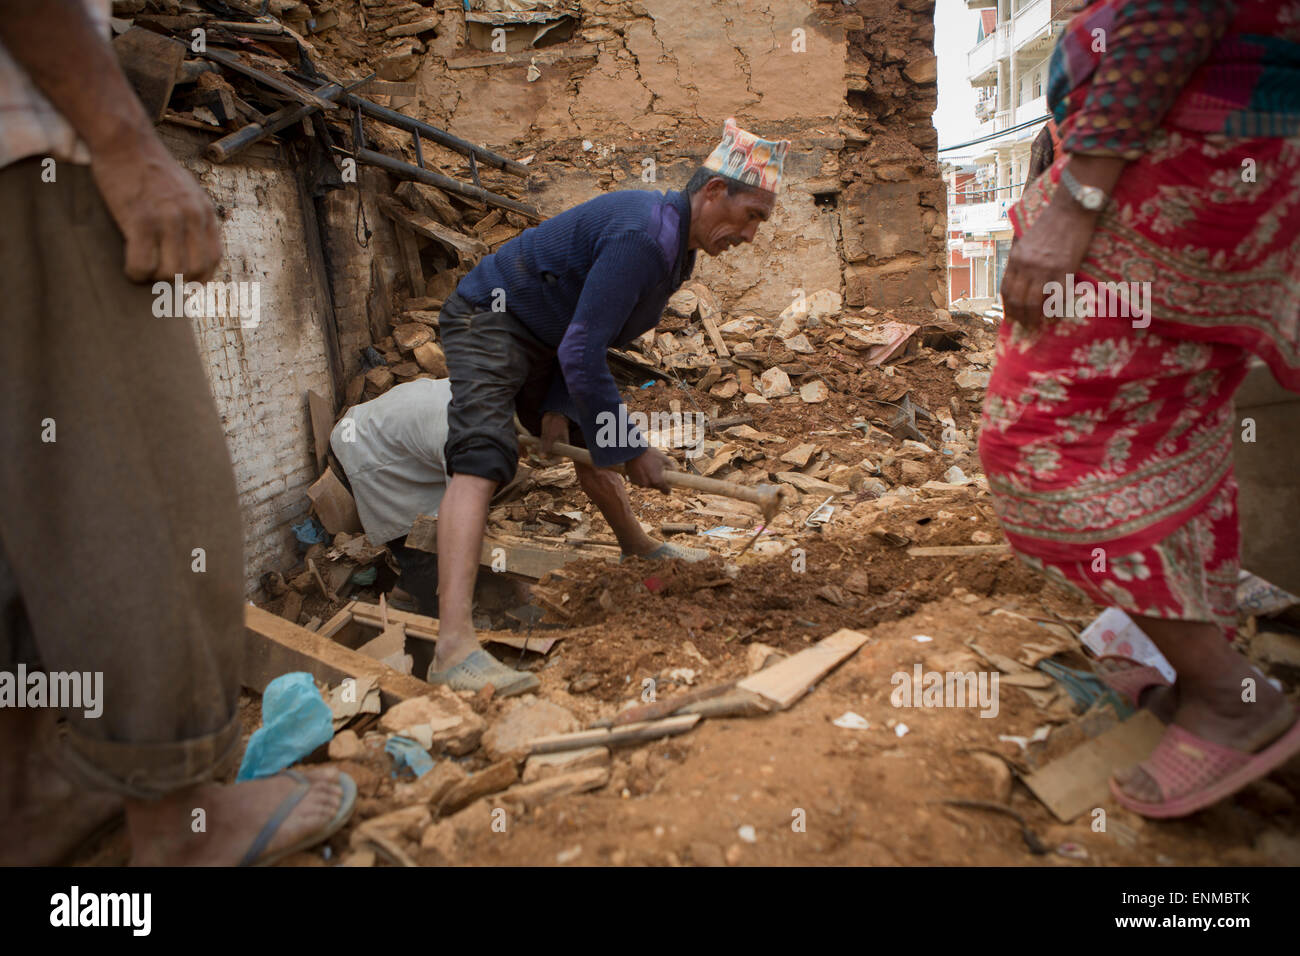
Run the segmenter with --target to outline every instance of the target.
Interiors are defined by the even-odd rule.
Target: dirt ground
[[[488,825],[492,795],[457,816],[468,824],[453,843],[422,847],[422,822],[395,838],[409,858],[420,865],[708,865],[915,864],[1060,866],[1300,864],[1299,766],[1293,764],[1219,806],[1183,821],[1148,823],[1108,802],[1106,832],[1094,832],[1091,813],[1064,826],[1017,779],[1086,741],[1098,715],[1079,715],[1065,693],[1002,686],[996,715],[973,708],[898,708],[891,701],[896,673],[988,670],[980,652],[1031,662],[1045,656],[1086,671],[1089,661],[1059,625],[1080,630],[1101,610],[1035,575],[1008,552],[909,557],[907,547],[1003,543],[974,451],[980,393],[956,387],[946,353],[924,349],[888,370],[862,367],[822,404],[719,402],[689,383],[626,389],[630,408],[654,411],[676,400],[705,409],[713,420],[746,415],[752,428],[783,440],[738,442],[749,456],[718,475],[752,485],[793,467],[779,457],[805,441],[819,446],[804,473],[859,468],[838,476],[861,489],[833,496],[829,521],[806,523],[827,495],[794,493],[754,546],[740,553],[763,523],[756,506],[705,496],[630,489],[634,511],[653,534],[664,521],[744,527],[732,538],[683,533],[672,539],[715,552],[698,564],[582,557],[539,581],[548,608],[529,633],[560,639],[548,655],[506,651],[506,661],[539,674],[538,697],[569,710],[583,727],[637,702],[648,678],[660,698],[747,675],[756,643],[790,655],[845,627],[866,634],[868,643],[788,711],[759,717],[703,720],[688,734],[614,752],[608,784]],[[493,511],[493,529],[561,543],[565,534],[608,545],[613,536],[570,477],[557,479],[535,458],[533,477]],[[289,865],[328,865],[352,858],[351,836],[362,821],[412,805],[412,793],[381,749],[338,764],[357,780],[361,798],[352,822],[323,849],[298,855]],[[915,404],[952,419],[918,417],[917,427],[934,450],[913,449],[869,422],[884,423],[905,392]],[[308,585],[298,620],[327,619],[337,608]],[[109,865],[126,859],[124,837],[119,832],[83,862]],[[490,727],[516,702],[473,700]],[[481,749],[453,760],[472,773],[492,764]],[[971,331],[959,367],[989,342],[989,332]],[[383,577],[349,596],[375,602],[392,581]],[[243,709],[247,734],[260,724],[258,699],[250,694]],[[484,602],[493,627],[519,624]],[[833,721],[851,712],[867,722],[865,728],[837,726]],[[940,480],[956,464],[965,483]],[[301,580],[301,568],[286,570],[284,581]],[[980,807],[948,805],[953,799],[983,802]],[[264,602],[278,612],[285,597]]]

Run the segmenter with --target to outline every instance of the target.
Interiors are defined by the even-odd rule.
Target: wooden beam
[[[738,689],[757,694],[769,701],[778,709],[785,709],[801,697],[826,674],[858,650],[869,639],[865,634],[843,628],[812,646],[779,663],[750,676],[737,685]]]
[[[496,643],[545,655],[559,641],[557,637],[531,636],[527,637],[506,631],[478,631],[479,640],[488,643]],[[436,642],[439,636],[439,620],[425,616],[388,607],[387,613],[390,623],[399,624],[405,627],[406,635],[411,638]],[[379,606],[356,600],[349,605],[350,619],[364,626],[378,628],[382,626],[382,615]]]
[[[381,196],[379,202],[381,210],[393,221],[440,243],[458,255],[473,262],[477,261],[488,252],[488,247],[483,242],[441,224],[429,217],[406,208],[389,197]]]
[[[697,714],[687,714],[656,721],[632,724],[612,729],[602,729],[541,737],[531,741],[530,754],[551,753],[594,746],[616,746],[642,742],[685,733],[694,727],[702,718]]]
[[[323,472],[329,446],[330,437],[334,422],[333,403],[313,389],[309,389],[307,394],[318,475]]]
[[[323,111],[331,111],[338,108],[337,104],[303,88],[280,74],[274,74],[261,70],[246,63],[236,55],[225,50],[210,48],[204,51],[202,55],[254,80],[305,105],[311,105]]]
[[[560,568],[573,561],[602,555],[596,553],[569,549],[555,549],[538,546],[518,539],[507,539],[485,534],[480,552],[480,565],[495,569],[502,567],[498,557],[504,557],[504,573],[537,580],[549,572]],[[437,554],[436,516],[419,515],[404,542],[408,548]],[[504,555],[497,555],[497,549],[503,549]]]
[[[245,645],[243,686],[259,693],[275,678],[289,672],[305,671],[320,681],[335,684],[347,678],[373,678],[378,682],[383,706],[387,708],[408,699],[432,695],[432,686],[411,676],[404,675],[379,662],[257,607],[248,604],[245,609]]]
[[[182,43],[136,25],[113,40],[113,49],[128,80],[144,107],[146,113],[155,123],[161,120],[171,97],[177,72],[186,55],[186,46]]]
[[[710,317],[702,315],[701,320],[706,330],[718,356],[724,358],[730,358],[730,353],[728,348],[722,337],[715,321]]]
[[[410,286],[412,297],[424,296],[426,286],[415,233],[402,222],[394,220],[394,229]]]

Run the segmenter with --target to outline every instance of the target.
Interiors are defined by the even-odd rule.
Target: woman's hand
[[[1064,285],[1067,275],[1075,274],[1086,256],[1100,213],[1088,212],[1076,201],[1063,184],[1058,184],[1051,201],[1028,230],[1014,241],[1000,290],[1007,319],[1032,330],[1048,317],[1044,316],[1044,305],[1052,282]],[[1126,160],[1106,157],[1071,156],[1068,162],[1069,170],[1081,183],[1099,188],[1109,195],[1118,180]]]
[[[1051,318],[1044,315],[1044,304],[1051,282],[1064,284],[1067,274],[1075,273],[1084,258],[1093,235],[1097,216],[1078,205],[1063,187],[1058,187],[1054,198],[1029,229],[1014,240],[1001,286],[1005,315],[1008,320],[1031,329]]]

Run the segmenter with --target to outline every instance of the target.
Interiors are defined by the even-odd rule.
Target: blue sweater
[[[683,193],[625,190],[601,195],[526,230],[486,257],[457,285],[461,296],[482,308],[506,308],[541,341],[556,350],[559,368],[543,410],[561,412],[579,425],[596,466],[605,467],[635,458],[647,446],[643,435],[629,422],[615,381],[607,365],[606,351],[611,345],[622,346],[656,326],[669,298],[692,273],[696,254],[688,249],[690,202]],[[494,290],[504,290],[504,304]]]

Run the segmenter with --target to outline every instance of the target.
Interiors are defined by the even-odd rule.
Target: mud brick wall
[[[207,141],[164,129],[169,147],[199,179],[221,214],[225,255],[216,280],[259,282],[261,312],[256,327],[243,327],[237,318],[191,317],[225,433],[239,493],[244,530],[245,586],[251,595],[263,570],[295,564],[296,546],[288,524],[302,520],[309,507],[305,489],[317,478],[306,392],[311,389],[330,395],[331,377],[323,323],[328,307],[319,270],[314,270],[306,254],[304,237],[306,226],[294,169],[284,156],[268,148],[250,151],[236,163],[218,166],[197,158],[198,148]]]
[[[847,103],[853,125],[863,131],[862,142],[848,142],[840,154],[840,175],[844,185],[842,216],[846,305],[938,307],[944,306],[946,196],[936,158],[937,134],[930,119],[937,105],[936,67],[932,0],[860,0],[853,6],[862,20],[861,28],[849,31]]]
[[[538,51],[535,79],[529,81],[529,53],[478,67],[467,64],[486,55],[468,45],[460,0],[435,0],[441,17],[436,36],[425,35],[419,54],[392,61],[419,89],[418,115],[465,138],[515,157],[535,153],[532,201],[551,214],[612,188],[679,188],[716,143],[728,115],[762,136],[793,140],[783,195],[754,247],[698,262],[697,276],[715,289],[726,311],[775,316],[789,303],[794,290],[834,289],[852,306],[935,308],[943,304],[945,203],[931,115],[936,105],[933,0],[765,0],[579,0],[580,22],[571,40]],[[641,181],[646,158],[655,161],[655,182]],[[366,0],[372,22],[385,8],[384,0]]]

